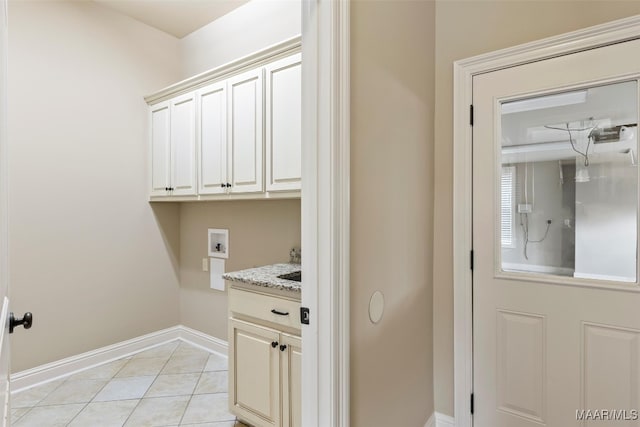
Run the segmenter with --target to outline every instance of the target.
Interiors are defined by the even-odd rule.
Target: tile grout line
[[[68,426],[82,413],[95,398],[106,386],[109,382],[111,380],[106,380],[105,383],[88,402],[87,401],[77,414],[70,419],[66,424],[66,426]],[[71,376],[70,376],[64,381],[66,382],[70,380]],[[119,369],[116,373],[120,371]]]
[[[17,423],[34,409],[49,406],[61,406],[73,404],[79,404],[83,402],[75,403],[60,404],[54,405],[56,404],[50,405],[41,405],[53,392],[57,390],[65,384],[71,377],[71,374],[65,378],[61,379],[59,384],[55,387],[48,393],[47,392],[42,399],[38,400],[36,404],[28,409],[16,422]],[[85,405],[80,411],[84,410]],[[76,417],[74,416],[72,419]]]
[[[70,424],[95,398],[106,386],[124,367],[129,362],[127,362],[111,376],[105,380],[105,384],[100,389],[92,399],[87,402],[74,402],[59,404],[44,405],[42,404],[53,392],[57,390],[65,384],[71,381],[74,381],[73,378],[77,374],[70,374],[60,379],[60,384],[54,388],[41,399],[38,400],[35,405],[28,407],[28,410],[16,420],[16,423],[35,408],[40,408],[50,406],[60,406],[81,404],[85,404],[80,410],[66,425]],[[133,357],[123,357],[123,358],[110,361],[92,368],[93,369],[101,367],[119,360],[131,360]],[[100,379],[85,379],[88,380],[100,381]],[[140,353],[146,350],[142,350],[134,354]],[[83,381],[80,379],[76,381]]]
[[[140,406],[142,399],[188,397],[178,422],[181,426],[185,420],[185,416],[194,396],[205,394],[228,394],[228,390],[223,391],[196,393],[204,378],[204,373],[224,372],[228,373],[228,369],[221,369],[214,364],[215,369],[207,370],[209,359],[217,353],[195,346],[178,339],[174,339],[166,344],[174,343],[175,347],[169,352],[167,358],[156,373],[152,376],[153,380],[139,398],[132,398],[108,400],[103,402],[119,402],[137,400],[121,425],[125,425]],[[169,372],[164,375],[182,375],[193,374],[197,375],[191,394],[173,394],[165,396],[148,396],[149,391],[158,380],[169,363],[177,357],[187,357],[193,354],[201,354],[201,351],[191,351],[193,346],[196,350],[201,350],[205,360],[201,367],[194,372]],[[34,405],[14,409],[21,409],[25,411],[13,422],[18,423],[36,408],[44,408],[54,406],[60,406],[76,405],[80,406],[77,413],[64,425],[69,425],[78,419],[80,415],[84,413],[89,405],[96,402],[97,397],[113,380],[128,378],[124,377],[120,378],[117,376],[126,369],[134,360],[138,360],[144,370],[144,363],[140,361],[146,358],[138,358],[134,355],[117,359],[90,369],[97,369],[119,360],[123,364],[117,368],[114,373],[104,377],[99,377],[106,371],[93,374],[97,378],[78,378],[77,381],[105,381],[87,402],[54,403],[47,405],[42,403],[56,391],[66,385],[75,382],[73,373],[64,378],[60,379],[60,383],[44,394],[42,398],[36,400]],[[237,423],[237,417],[233,418],[232,422]],[[136,353],[142,353],[147,350],[142,350]],[[158,355],[148,357],[164,357]],[[110,373],[109,369],[105,373]]]
[[[38,399],[34,405],[26,407],[28,408],[27,412],[20,417],[21,418],[32,409],[40,405],[45,399],[66,382],[66,379],[62,379],[59,384],[50,391],[44,395],[41,399]]]
[[[109,383],[124,367],[129,362],[125,362],[120,369],[117,370],[110,378],[105,380],[105,383],[96,393],[82,408],[65,426],[68,426],[87,408],[89,404],[93,402],[95,398]],[[70,381],[73,375],[71,375],[66,378],[64,382]],[[96,367],[103,366],[107,365],[108,363],[112,363],[116,361],[112,361]],[[116,360],[121,360],[120,358]]]
[[[160,374],[165,367],[169,362],[173,356],[173,355],[179,346],[179,342],[178,344],[171,352],[168,357],[166,362],[164,363],[147,389],[140,398],[135,406],[129,414],[124,421],[122,425],[123,427],[127,423],[146,395],[158,378]],[[179,341],[176,337],[176,339],[169,342]]]
[[[97,392],[92,398],[89,402],[87,402],[79,412],[66,424],[67,426],[71,424],[87,407],[91,403],[95,403],[95,399],[100,393],[111,381],[117,377],[117,374],[121,372],[124,368],[133,358],[125,358],[116,360],[122,360],[124,359],[127,360],[110,378],[106,379],[105,384]],[[64,382],[66,382],[71,379],[72,376],[68,376]],[[106,363],[112,363],[116,361],[114,361]],[[125,419],[125,424],[128,419],[128,416],[126,421]],[[125,399],[128,400],[134,400],[132,399]],[[172,356],[170,354],[169,358]],[[118,401],[117,399],[113,401]],[[107,365],[105,364],[100,366]]]
[[[205,362],[199,375],[198,380],[195,385],[193,391],[189,397],[189,399],[180,419],[177,426],[181,426],[184,419],[186,413],[192,400],[196,390],[201,378],[202,378],[202,374],[204,371],[208,362],[208,358],[211,356],[208,356],[206,361]],[[209,355],[213,354],[209,353]]]

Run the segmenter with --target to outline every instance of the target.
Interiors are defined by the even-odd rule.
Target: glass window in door
[[[536,273],[619,282],[636,282],[636,264],[638,199],[637,84],[636,80],[501,103],[501,166],[499,178],[501,266],[503,271]]]

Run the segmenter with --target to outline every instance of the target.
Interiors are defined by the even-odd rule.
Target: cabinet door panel
[[[171,142],[172,152],[171,165],[172,175],[171,186],[173,189],[172,195],[196,195],[196,180],[195,157],[196,150],[195,143],[195,97],[193,93],[185,95],[171,101]]]
[[[301,378],[302,374],[301,367],[302,356],[301,345],[301,338],[283,333],[281,336],[281,343],[287,346],[281,357],[282,386],[283,390],[282,399],[282,427],[301,427]]]
[[[279,368],[280,350],[278,346],[271,346],[274,342],[279,344],[279,333],[275,330],[236,320],[232,318],[230,322],[230,379],[229,383],[230,405],[231,411],[251,423],[257,425],[280,426],[280,372]]]
[[[226,113],[227,103],[226,82],[220,82],[202,89],[198,94],[199,109],[199,194],[225,194],[226,188],[222,185],[227,183],[227,150]]]
[[[167,189],[170,185],[170,110],[168,102],[150,106],[150,118],[151,158],[150,173],[151,177],[150,182],[151,186],[150,193],[151,196],[162,196],[167,195]]]
[[[266,133],[265,137],[266,147],[266,175],[267,179],[266,186],[267,191],[297,190],[301,189],[301,54],[297,54],[267,65],[265,69],[266,75]]]
[[[262,69],[247,72],[230,79],[228,84],[229,96],[229,134],[230,164],[231,193],[263,192],[263,105]]]

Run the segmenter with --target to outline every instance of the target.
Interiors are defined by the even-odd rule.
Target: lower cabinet
[[[255,427],[301,427],[301,337],[267,326],[255,318],[256,322],[234,318],[232,312],[229,321],[229,410],[240,419]]]
[[[285,334],[281,334],[280,343],[286,347],[280,358],[281,362],[282,405],[282,426],[289,427],[301,427],[301,358],[302,354],[301,347],[301,339],[296,336]]]

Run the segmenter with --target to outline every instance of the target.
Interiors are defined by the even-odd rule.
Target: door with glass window
[[[640,40],[635,40],[475,76],[473,80],[474,125],[473,130],[473,242],[475,258],[473,276],[473,309],[474,423],[475,427],[586,426],[640,426],[640,287],[638,283],[638,112],[640,72]]]

